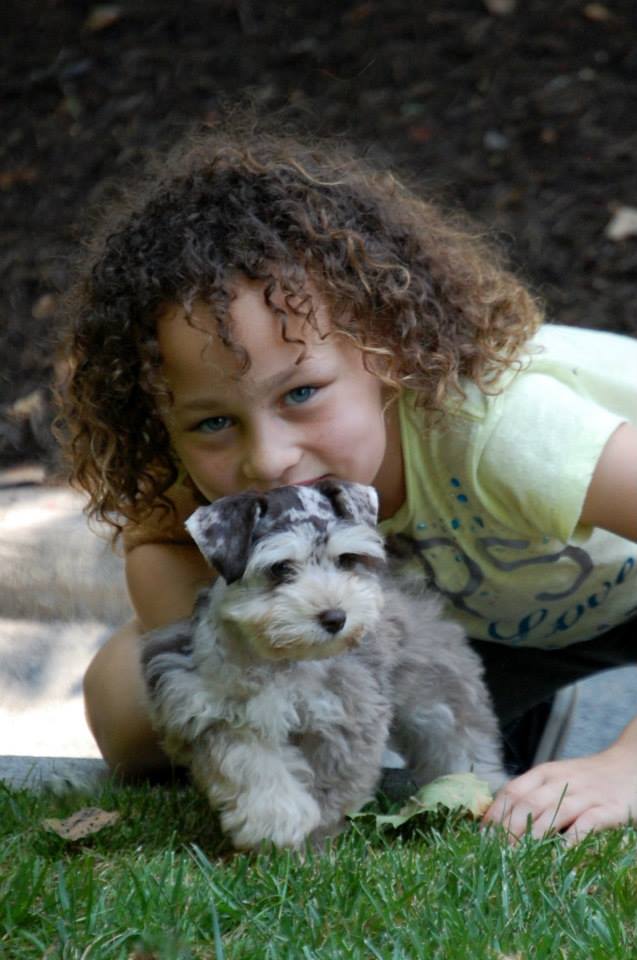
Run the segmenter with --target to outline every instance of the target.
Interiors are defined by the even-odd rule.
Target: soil
[[[606,231],[618,209],[637,206],[637,4],[628,0],[591,3],[576,0],[446,0],[343,0],[333,6],[324,0],[127,0],[109,6],[72,0],[10,0],[5,8],[0,64],[4,97],[0,167],[0,268],[2,277],[0,317],[0,465],[46,459],[50,450],[47,388],[52,376],[52,340],[60,320],[55,306],[69,279],[69,266],[88,225],[90,210],[107,198],[112,180],[133,174],[150,150],[166,148],[194,123],[214,124],[232,99],[247,94],[260,113],[282,112],[304,129],[345,138],[382,154],[429,191],[439,192],[499,235],[516,269],[545,300],[550,320],[637,334],[637,234],[613,239]]]

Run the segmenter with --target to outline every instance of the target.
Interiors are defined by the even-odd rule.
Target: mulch
[[[321,0],[167,0],[101,5],[80,0],[10,0],[4,9],[0,69],[4,91],[0,148],[0,466],[51,458],[50,415],[47,391],[53,372],[52,347],[59,324],[58,297],[68,284],[72,259],[90,225],[91,212],[107,199],[113,180],[131,175],[151,150],[164,149],[193,124],[213,124],[237,97],[248,97],[260,114],[279,113],[311,132],[346,138],[385,157],[423,185],[461,207],[499,236],[515,268],[546,301],[551,320],[636,334],[637,235],[615,237],[607,230],[618,210],[637,206],[637,3],[626,0],[595,4],[578,0],[434,0],[422,4],[405,0],[347,0],[332,6]]]

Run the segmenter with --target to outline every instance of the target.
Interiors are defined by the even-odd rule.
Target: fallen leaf
[[[584,16],[588,19],[595,22],[602,22],[611,19],[612,15],[609,9],[601,3],[588,3],[583,9]]]
[[[407,136],[412,142],[424,144],[430,141],[432,137],[432,128],[422,125],[417,125],[415,126],[411,126],[407,128]]]
[[[508,15],[514,12],[517,4],[517,0],[484,0],[484,4],[488,11],[493,15],[499,16]]]
[[[35,302],[32,307],[32,316],[36,319],[47,319],[54,315],[57,305],[57,297],[53,294],[47,293],[41,295]]]
[[[21,168],[0,171],[0,190],[7,190],[18,184],[28,184],[36,181],[40,175],[35,167],[23,167]]]
[[[350,819],[375,817],[376,828],[383,829],[387,827],[396,829],[415,817],[423,817],[442,810],[451,811],[459,810],[467,815],[477,819],[483,815],[490,805],[493,798],[487,784],[471,773],[452,774],[438,778],[420,789],[396,814],[376,815],[372,813],[352,814]]]
[[[363,21],[375,11],[377,5],[373,2],[363,2],[354,7],[343,15],[343,21],[355,24]]]
[[[111,26],[119,20],[122,16],[122,7],[115,5],[106,4],[97,6],[92,9],[84,23],[84,29],[93,32],[98,32]]]
[[[114,824],[120,819],[120,814],[114,811],[109,812],[93,807],[87,807],[79,810],[67,818],[62,820],[53,818],[42,820],[42,826],[46,829],[55,833],[63,839],[73,841],[81,839],[94,834],[109,826]]]
[[[542,143],[548,144],[552,144],[556,143],[558,139],[558,134],[556,129],[550,127],[546,127],[541,130],[540,135],[540,139]]]
[[[19,398],[9,407],[8,412],[9,416],[16,420],[23,420],[28,419],[33,416],[41,414],[44,406],[44,396],[42,390],[39,388],[24,396]]]
[[[614,241],[619,241],[631,236],[637,236],[637,208],[622,206],[617,209],[606,228],[605,233],[608,238]]]

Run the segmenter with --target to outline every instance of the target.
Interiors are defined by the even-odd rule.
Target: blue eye
[[[316,393],[317,389],[315,386],[305,385],[290,390],[285,396],[286,402],[292,405],[297,405],[305,403],[308,400]]]
[[[231,418],[224,416],[216,416],[212,417],[206,418],[198,423],[195,428],[196,431],[206,433],[217,433],[227,428],[232,423]]]

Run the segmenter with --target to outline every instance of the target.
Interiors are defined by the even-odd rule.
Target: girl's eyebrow
[[[312,358],[308,355],[298,362],[270,377],[263,380],[256,388],[257,392],[268,392],[280,389],[296,377],[301,369],[311,365]],[[224,406],[224,399],[211,393],[208,397],[193,398],[193,400],[175,404],[175,407],[184,412],[190,412]]]

